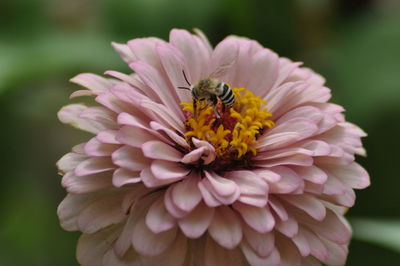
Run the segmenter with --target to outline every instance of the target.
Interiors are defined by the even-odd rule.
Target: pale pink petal
[[[178,233],[175,239],[164,252],[159,255],[149,257],[143,256],[141,258],[141,265],[146,266],[155,266],[153,265],[162,266],[184,266],[185,255],[187,251],[187,247],[188,243],[187,239],[182,234]]]
[[[78,176],[84,176],[109,171],[115,169],[116,167],[112,162],[110,157],[91,157],[80,163],[75,169],[75,174]]]
[[[240,221],[236,214],[227,206],[221,206],[216,209],[213,218],[209,227],[208,231],[211,237],[220,245],[228,249],[232,249],[236,247],[240,242],[242,238],[242,231]]]
[[[212,207],[220,206],[222,203],[213,195],[211,191],[212,191],[211,186],[209,182],[207,183],[203,182],[199,182],[198,185],[198,187],[202,196],[203,199],[207,206]]]
[[[312,217],[313,218],[319,221],[321,221],[325,218],[326,212],[325,206],[323,205],[319,199],[310,195],[304,194],[302,195],[283,195],[279,198],[283,199],[288,202],[292,205],[302,210]]]
[[[109,129],[99,132],[96,136],[97,140],[103,143],[112,144],[120,144],[120,142],[116,140],[116,136],[118,132],[118,130]]]
[[[251,69],[252,73],[252,77],[249,81],[247,86],[254,92],[254,94],[263,98],[268,92],[271,88],[278,76],[279,67],[278,62],[278,58],[277,54],[268,49],[262,49],[255,54],[252,59],[252,64]]]
[[[339,245],[337,244],[322,238],[321,240],[326,247],[329,252],[327,253],[327,257],[323,262],[329,265],[336,266],[338,266],[345,265],[348,252],[348,249],[346,245]]]
[[[286,210],[282,204],[281,205],[280,199],[279,199],[272,195],[269,196],[269,201],[268,203],[271,208],[274,212],[279,218],[280,220],[285,221],[289,219],[288,214]]]
[[[66,154],[57,162],[57,165],[58,169],[65,173],[70,172],[68,171],[73,171],[76,167],[78,165],[89,157],[83,154],[79,154],[74,152],[71,152]]]
[[[105,91],[110,88],[117,83],[116,82],[116,81],[102,77],[101,76],[90,73],[83,73],[78,75],[71,79],[69,80],[72,82],[88,89],[97,95],[98,94]]]
[[[293,238],[298,232],[299,226],[297,220],[290,216],[288,216],[288,219],[284,221],[280,220],[276,220],[276,224],[275,228],[281,233],[286,236],[290,238]]]
[[[174,162],[165,161],[161,160],[154,160],[151,164],[151,170],[155,177],[159,179],[164,180],[175,179],[175,180],[184,178],[189,174],[191,170],[187,168],[186,167]]]
[[[139,171],[149,166],[151,162],[151,160],[143,156],[143,155],[140,149],[133,148],[126,146],[124,146],[113,152],[112,156],[112,160],[114,164],[131,171]]]
[[[204,151],[204,152],[201,157],[203,160],[205,165],[209,164],[215,160],[216,156],[215,149],[211,144],[206,141],[200,140],[196,138],[192,138],[192,141],[194,145],[198,148],[205,148]]]
[[[268,257],[274,249],[275,247],[275,237],[274,232],[265,233],[261,233],[255,230],[248,226],[244,225],[243,230],[244,236],[248,244],[251,248],[258,256],[263,257]]]
[[[326,216],[323,221],[316,221],[306,216],[297,217],[301,222],[313,231],[325,238],[338,244],[347,244],[351,236],[351,231],[347,224],[346,224],[331,210],[327,209]],[[336,230],[332,230],[333,227]]]
[[[164,143],[165,142],[157,141],[149,141],[142,144],[141,148],[143,152],[144,156],[148,157],[147,158],[164,160],[169,161],[177,162],[181,160],[182,156],[182,153],[177,150],[169,145]]]
[[[275,220],[268,207],[256,207],[238,202],[233,203],[233,208],[238,211],[241,215],[243,219],[249,226],[255,230],[260,233],[266,233],[272,230],[275,224]]]
[[[198,205],[202,198],[198,185],[200,181],[198,174],[193,173],[185,179],[173,186],[171,193],[172,199],[176,206],[183,210],[187,212],[191,211]]]
[[[170,186],[167,190],[164,195],[164,203],[166,208],[171,215],[176,218],[179,219],[187,215],[189,213],[186,211],[181,209],[177,206],[173,200],[172,195],[173,186]]]
[[[149,209],[145,219],[146,223],[146,224],[151,231],[156,234],[172,229],[176,224],[176,222],[175,218],[170,215],[166,209],[163,201],[163,197],[159,197],[151,206]]]
[[[142,255],[147,256],[155,256],[160,254],[167,250],[167,249],[174,241],[176,237],[177,233],[177,226],[169,230],[156,234],[151,231],[146,224],[144,216],[143,218],[139,219],[134,228],[132,238],[132,244],[136,251]]]
[[[211,56],[211,63],[210,70],[209,74],[216,78],[223,79],[223,78],[234,64],[238,56],[239,51],[239,47],[238,43],[231,39],[225,39],[216,46]]]
[[[259,177],[261,178],[268,183],[273,183],[278,182],[281,178],[281,176],[275,172],[271,170],[265,169],[255,169],[253,172]]]
[[[207,230],[210,224],[214,214],[214,208],[209,207],[203,203],[201,203],[193,210],[187,215],[181,219],[178,220],[179,226],[183,233],[189,238],[194,238],[192,239],[199,238]]]
[[[65,106],[58,112],[58,116],[59,120],[63,123],[68,124],[79,129],[90,132],[91,133],[97,133],[103,130],[107,129],[107,126],[99,122],[88,119],[82,118],[80,116],[84,110],[86,110],[88,107],[82,104],[72,104]]]
[[[299,229],[298,233],[292,239],[293,243],[297,246],[297,248],[302,256],[305,257],[311,254],[311,248],[306,237],[301,229]]]
[[[102,265],[103,257],[105,253],[109,250],[111,245],[118,236],[120,232],[120,228],[116,226],[111,226],[93,234],[82,234],[78,241],[77,250],[76,254],[79,264],[84,265]]]
[[[120,193],[121,194],[112,195],[95,201],[82,210],[79,214],[78,220],[77,221],[78,227],[82,232],[90,234],[96,232],[101,229],[113,224],[117,224],[125,218],[125,214],[122,209],[121,205],[124,194]]]
[[[210,193],[220,202],[226,205],[231,204],[238,199],[240,195],[240,191],[237,185],[232,181],[228,179],[219,176],[213,172],[209,173],[210,172],[205,171],[205,177],[201,182]]]
[[[280,235],[279,234],[276,238],[276,244],[280,254],[281,259],[280,264],[280,265],[285,266],[301,266],[301,256],[297,249],[297,247],[293,244],[292,240]]]
[[[144,168],[140,173],[140,176],[141,180],[146,187],[151,188],[159,187],[164,185],[172,183],[181,179],[181,177],[175,178],[165,179],[161,179],[155,176],[152,172],[149,166],[148,168]]]
[[[170,90],[168,85],[165,81],[161,75],[158,70],[147,64],[143,62],[138,61],[131,64],[130,65],[133,71],[135,71],[146,85],[151,88],[152,88],[154,92],[159,96],[160,102],[167,106],[169,110],[173,112],[178,118],[183,119],[182,112],[179,105],[178,97],[175,90]]]
[[[120,143],[128,145],[132,147],[139,148],[141,148],[141,145],[146,142],[159,139],[158,136],[154,135],[150,132],[147,130],[138,127],[130,126],[122,126],[118,132],[116,136],[116,138]]]
[[[72,172],[68,172],[63,176],[62,181],[62,186],[65,187],[68,192],[77,194],[88,193],[103,189],[112,186],[111,177],[110,173],[101,173],[92,175],[84,176],[77,176]]]
[[[98,140],[96,136],[86,143],[85,148],[85,153],[90,156],[110,156],[116,149],[120,147],[120,145],[103,143]]]
[[[181,30],[173,29],[170,33],[169,39],[171,44],[178,48],[183,55],[185,60],[185,64],[187,68],[186,74],[189,80],[193,83],[206,76],[205,70],[207,70],[209,56],[206,55],[210,53],[205,49],[201,49],[200,43],[196,41],[197,37],[192,35],[185,30]]]
[[[131,40],[128,42],[128,46],[134,56],[134,58],[133,62],[138,61],[138,60],[143,61],[155,67],[159,67],[160,65],[160,61],[159,57],[156,53],[155,48],[158,44],[162,44],[166,42],[158,38],[151,37],[149,38],[138,38]]]
[[[361,189],[369,186],[370,185],[370,181],[369,176],[365,169],[363,168],[358,164],[354,162],[350,164],[345,166],[324,166],[324,169],[328,170],[330,172],[338,178],[346,185],[353,188],[357,189]]]
[[[293,192],[295,190],[303,185],[303,181],[301,179],[291,168],[287,167],[284,167],[278,166],[273,168],[273,171],[280,175],[281,179],[277,182],[271,183],[269,183],[270,193],[279,194],[285,194]]]
[[[117,115],[112,111],[107,108],[100,106],[95,106],[93,107],[88,107],[81,112],[80,117],[80,118],[84,118],[98,122],[104,125],[105,127],[110,128],[115,128],[117,127],[116,120]]]
[[[245,240],[241,244],[241,249],[247,260],[252,266],[257,266],[276,265],[280,265],[280,255],[277,249],[275,247],[273,250],[267,257],[263,257],[258,255],[249,245]]]
[[[324,184],[326,181],[328,177],[326,173],[316,166],[312,165],[314,166],[304,167],[292,167],[293,170],[303,179],[316,184]]]
[[[238,266],[247,265],[238,247],[232,250],[228,249],[222,247],[216,243],[209,237],[207,237],[204,250],[204,254],[201,259],[205,262],[201,264],[196,264],[196,260],[194,266],[220,266],[225,265],[234,266]]]
[[[126,63],[130,63],[134,61],[136,58],[132,51],[130,49],[128,45],[112,42],[112,45],[117,52]]]
[[[310,252],[313,256],[322,261],[326,260],[328,255],[328,251],[323,243],[320,238],[311,231],[305,228],[301,228],[301,231],[308,244],[310,248]]]
[[[174,131],[154,121],[150,122],[150,124],[152,129],[163,133],[168,136],[171,140],[182,147],[187,148],[189,148],[189,146],[185,139]]]
[[[112,177],[112,184],[116,187],[121,187],[125,185],[134,184],[140,182],[141,180],[140,176],[138,172],[134,172],[121,168],[119,168],[115,170]]]

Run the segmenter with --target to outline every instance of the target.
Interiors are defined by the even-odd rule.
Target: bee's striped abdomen
[[[220,85],[218,86],[222,87],[222,93],[216,96],[218,96],[218,97],[222,102],[225,106],[232,106],[234,103],[234,95],[231,89],[228,85],[224,83],[220,83]]]

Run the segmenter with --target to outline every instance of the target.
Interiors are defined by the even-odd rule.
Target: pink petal
[[[162,253],[160,255],[148,257],[144,256],[141,257],[141,264],[138,265],[151,266],[155,265],[160,266],[185,266],[184,263],[186,257],[188,240],[182,234],[178,234],[173,243],[169,245],[168,249],[167,249]]]
[[[185,139],[174,131],[154,121],[150,122],[150,125],[153,130],[160,131],[164,133],[174,142],[182,147],[187,148],[189,148],[189,146]]]
[[[324,115],[323,114],[318,108],[311,106],[301,106],[291,110],[278,119],[279,123],[283,123],[287,121],[289,121],[296,118],[304,118],[308,119],[314,123],[315,124],[316,124],[321,121]]]
[[[252,63],[251,70],[253,78],[249,79],[248,88],[252,90],[254,94],[263,98],[271,88],[275,81],[278,75],[279,66],[278,63],[278,58],[277,54],[268,49],[262,49],[255,54],[252,59]]]
[[[193,173],[185,179],[178,183],[173,186],[171,193],[172,199],[176,206],[185,211],[188,212],[192,211],[200,202],[202,198],[201,194],[198,187],[198,183],[200,182],[200,177],[195,173]]]
[[[110,128],[115,128],[117,127],[116,120],[117,117],[115,113],[109,109],[105,107],[101,106],[91,106],[93,107],[88,107],[81,112],[80,117],[98,122],[104,125],[105,127]]]
[[[82,154],[74,153],[75,152],[71,152],[66,154],[57,162],[57,168],[63,172],[66,173],[73,170],[82,162],[88,158],[86,155]]]
[[[209,181],[212,186],[213,190],[222,197],[228,197],[237,193],[235,192],[239,190],[235,182],[217,175],[216,173],[212,172],[204,171],[206,177]]]
[[[277,199],[275,196],[271,195],[270,194],[269,201],[269,205],[274,212],[279,218],[280,220],[285,221],[289,219],[288,214],[284,206],[280,203],[280,199]]]
[[[155,176],[152,172],[149,166],[148,168],[144,168],[140,173],[140,177],[145,186],[149,188],[159,187],[168,184],[172,183],[181,179],[182,178],[170,179],[160,179]]]
[[[201,193],[203,199],[207,206],[212,207],[220,206],[222,203],[210,192],[212,191],[210,183],[199,182],[198,185],[198,187]]]
[[[79,214],[79,216],[77,221],[80,231],[91,234],[97,231],[110,225],[119,223],[125,216],[121,206],[124,194],[120,193],[120,194],[108,196],[95,201],[82,210]]]
[[[368,187],[370,185],[370,181],[369,176],[365,169],[363,168],[358,164],[354,162],[349,165],[343,166],[324,166],[324,168],[331,172],[331,173],[337,177],[345,184],[351,187],[356,189],[360,189]]]
[[[301,259],[302,257],[298,251],[297,247],[293,244],[292,240],[280,235],[277,235],[276,240],[277,249],[279,250],[281,258],[281,260],[280,264],[283,266],[301,266]]]
[[[273,216],[267,207],[263,207],[261,208],[248,205],[239,202],[235,202],[233,205],[234,209],[238,211],[241,215],[244,220],[249,226],[255,230],[260,233],[266,233],[272,230],[275,224],[275,220]]]
[[[103,255],[109,250],[111,245],[118,236],[119,232],[119,227],[112,226],[93,234],[82,234],[78,241],[76,257],[80,265],[102,265]]]
[[[138,253],[145,256],[155,256],[160,254],[167,250],[167,249],[174,241],[176,237],[177,231],[177,226],[167,231],[162,232],[158,234],[153,233],[147,226],[145,222],[145,217],[139,220],[136,224],[133,232],[132,241],[133,246]]]
[[[160,59],[156,52],[155,48],[157,45],[165,43],[166,42],[162,40],[157,38],[151,37],[149,38],[138,38],[128,41],[128,45],[131,51],[135,58],[134,58],[133,62],[138,61],[142,61],[147,63],[155,67],[160,67]]]
[[[170,215],[166,209],[164,203],[163,197],[161,196],[152,204],[146,216],[146,224],[151,231],[156,234],[172,229],[176,224],[176,222],[175,218]]]
[[[114,144],[119,144],[121,143],[116,140],[116,136],[118,132],[117,130],[108,129],[110,130],[105,130],[98,133],[96,137],[98,141],[103,142],[101,143]]]
[[[264,180],[268,183],[273,183],[278,182],[281,178],[281,176],[273,171],[265,169],[257,169],[253,171],[256,175]]]
[[[313,218],[319,221],[321,221],[325,218],[326,212],[325,206],[321,203],[320,199],[318,199],[310,195],[304,194],[300,195],[282,195],[281,198],[285,200],[294,206],[302,210],[312,217]]]
[[[75,169],[75,174],[78,176],[84,176],[99,173],[108,171],[112,170],[116,168],[114,164],[112,162],[110,157],[93,157],[87,159],[79,164]]]
[[[311,230],[325,238],[338,244],[347,244],[351,236],[351,230],[342,218],[341,220],[332,210],[327,209],[326,216],[323,221],[316,221],[306,216],[297,217],[302,223],[308,226]]]
[[[176,89],[172,91],[167,84],[159,71],[153,67],[141,61],[138,61],[131,64],[130,65],[133,71],[137,73],[143,82],[149,87],[153,89],[153,90],[158,96],[160,100],[168,109],[172,111],[175,116],[183,121],[183,115],[181,110],[179,104],[178,98],[176,93]]]
[[[232,249],[236,247],[240,242],[242,238],[242,233],[240,221],[236,214],[227,206],[221,206],[215,209],[214,216],[208,230],[211,237],[220,245],[228,249]]]
[[[231,39],[225,39],[218,44],[215,48],[211,56],[211,64],[209,74],[213,74],[213,77],[219,78],[223,78],[233,65],[237,59],[239,51],[239,47],[238,43]]]
[[[268,185],[266,182],[251,171],[241,170],[237,171],[233,171],[226,173],[225,177],[230,180],[235,182],[239,187],[240,191],[241,194],[252,195],[265,195],[267,198],[268,192]]]
[[[134,61],[136,58],[132,51],[130,49],[128,45],[116,43],[117,42],[112,42],[112,45],[117,52],[126,63],[130,63]]]
[[[276,225],[275,227],[277,231],[290,238],[294,237],[298,232],[298,222],[293,218],[289,216],[287,220],[283,221],[276,220]]]
[[[297,189],[298,188],[303,185],[303,182],[297,174],[291,169],[287,167],[284,167],[278,166],[273,168],[274,172],[281,176],[281,179],[277,182],[273,183],[269,183],[270,191],[270,193],[279,194],[285,194],[290,193]]]
[[[251,248],[258,256],[263,257],[268,257],[274,249],[275,247],[275,242],[274,244],[275,239],[274,232],[264,233],[260,233],[257,231],[248,226],[243,226],[245,239],[246,239],[248,244]]]
[[[172,192],[173,186],[169,186],[165,194],[164,195],[164,203],[166,208],[170,214],[174,217],[179,219],[187,215],[188,212],[181,209],[176,205],[172,198]]]
[[[142,144],[148,141],[157,140],[157,136],[156,136],[152,134],[148,131],[141,128],[129,126],[122,126],[118,132],[116,136],[116,138],[120,143],[128,145],[132,147],[138,148],[142,148],[141,147]]]
[[[83,73],[78,75],[71,79],[70,80],[70,81],[83,87],[87,88],[93,92],[94,94],[98,94],[109,89],[110,88],[117,83],[113,80],[104,78],[104,77],[90,73]]]
[[[238,248],[230,250],[222,247],[216,243],[209,237],[207,237],[204,249],[204,253],[200,256],[196,256],[193,260],[195,264],[193,265],[210,266],[224,266],[222,265],[237,266],[246,265],[245,259]],[[197,250],[202,250],[201,248]]]
[[[192,238],[194,239],[198,238],[203,235],[208,228],[210,224],[214,214],[214,208],[211,208],[201,202],[198,206],[182,219],[178,220],[179,226],[182,231],[188,238]]]
[[[280,255],[276,248],[275,247],[268,257],[262,257],[255,253],[246,241],[241,242],[241,249],[246,258],[250,265],[255,266],[276,265],[280,265]]]
[[[107,129],[107,126],[99,122],[80,117],[81,113],[88,108],[88,107],[82,104],[69,104],[71,105],[64,106],[58,113],[58,119],[63,123],[68,124],[79,129],[90,132],[91,133],[95,133],[95,134],[103,130]]]
[[[310,248],[310,252],[313,256],[322,261],[325,261],[328,255],[328,251],[323,243],[318,236],[317,236],[311,231],[305,228],[301,228],[302,235],[303,235],[307,242]]]
[[[181,162],[185,164],[189,164],[198,162],[198,161],[203,155],[207,149],[206,147],[201,147],[196,149],[195,149],[188,153],[184,155],[181,161]]]
[[[101,142],[95,137],[93,138],[87,142],[84,149],[86,154],[92,156],[110,156],[116,149],[120,147],[120,145],[110,144],[106,144]]]
[[[168,77],[171,84],[173,88],[177,88],[176,91],[181,102],[186,102],[191,101],[191,96],[190,91],[178,89],[178,87],[191,87],[185,80],[183,73],[185,63],[184,62],[184,56],[177,48],[170,44],[163,45],[158,45],[156,48],[157,53],[159,56],[164,70]]]
[[[143,144],[141,148],[142,148],[143,153],[147,158],[164,160],[169,161],[177,162],[181,160],[182,156],[182,154],[177,150],[169,145],[164,143],[165,142],[157,141],[148,141]]]
[[[308,243],[307,239],[304,235],[302,230],[300,229],[296,235],[292,239],[293,243],[297,246],[297,248],[302,256],[305,257],[309,255],[310,255],[311,251],[310,245]]]
[[[195,147],[200,148],[205,148],[203,155],[201,158],[203,159],[205,165],[209,164],[215,160],[216,156],[215,150],[214,148],[209,142],[197,139],[198,138],[192,138],[192,141]]]
[[[119,168],[115,170],[112,177],[112,184],[116,187],[121,187],[125,185],[133,184],[137,183],[141,181],[141,179],[138,173],[136,172],[132,172],[128,170],[121,168]]]
[[[151,162],[151,160],[143,156],[141,150],[135,148],[127,147],[129,146],[124,146],[116,150],[112,155],[112,159],[113,163],[121,167],[131,171],[139,171],[143,169],[144,168],[148,167]]]
[[[187,76],[190,80],[193,83],[207,75],[204,72],[207,68],[208,61],[209,57],[207,57],[208,51],[203,51],[196,40],[196,37],[184,30],[173,29],[170,33],[169,39],[171,44],[178,48],[183,55],[186,62],[186,67],[188,68],[186,72]]]
[[[327,257],[323,262],[327,264],[328,265],[336,266],[345,265],[348,253],[348,249],[346,245],[340,245],[331,242],[322,238],[321,240],[326,247],[329,252],[327,253]]]
[[[322,184],[326,182],[327,178],[327,174],[319,168],[317,166],[311,165],[313,166],[305,167],[292,167],[293,170],[303,179],[316,184]]]
[[[78,194],[84,193],[88,193],[96,191],[112,186],[110,173],[103,173],[86,176],[76,176],[73,172],[69,172],[63,176],[62,181],[62,186],[65,187],[68,192]]]
[[[186,167],[179,164],[179,163],[167,161],[159,160],[154,160],[151,165],[151,170],[155,177],[162,180],[168,180],[172,179],[177,180],[184,178],[189,174],[191,170],[186,168]]]

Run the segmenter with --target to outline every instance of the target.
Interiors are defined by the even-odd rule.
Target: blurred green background
[[[347,214],[354,227],[355,235],[350,247],[348,265],[400,265],[400,178],[398,173],[400,142],[400,27],[400,0],[300,0],[286,1],[240,0],[185,0],[1,0],[0,5],[0,117],[1,150],[0,157],[1,176],[0,211],[0,265],[77,265],[75,258],[75,246],[79,233],[65,232],[60,228],[56,214],[57,205],[65,195],[54,163],[74,145],[88,139],[87,134],[61,124],[56,117],[57,110],[69,102],[68,95],[78,88],[67,80],[80,72],[102,73],[109,68],[129,73],[128,68],[119,58],[110,45],[111,41],[124,42],[135,37],[156,36],[167,39],[169,30],[174,27],[190,29],[197,27],[203,30],[214,45],[228,34],[243,35],[257,40],[281,55],[300,61],[325,76],[334,96],[332,101],[344,105],[347,119],[359,125],[370,134],[364,141],[369,157],[357,159],[370,171],[372,185],[369,189],[358,192],[357,204]]]

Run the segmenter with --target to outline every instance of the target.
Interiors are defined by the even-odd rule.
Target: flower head
[[[342,107],[328,102],[331,95],[321,76],[263,47],[255,41],[233,36],[227,37],[213,49],[203,34],[198,31],[195,36],[183,30],[171,30],[169,42],[154,38],[133,39],[126,44],[113,43],[114,47],[134,73],[126,74],[114,71],[107,71],[108,78],[86,73],[74,77],[71,81],[87,88],[73,93],[70,97],[93,96],[98,105],[71,104],[61,109],[58,116],[61,121],[95,134],[88,142],[77,145],[58,161],[58,168],[63,175],[62,184],[69,193],[59,206],[58,212],[62,227],[67,230],[84,232],[78,243],[77,260],[84,265],[286,265],[313,264],[344,265],[352,230],[342,214],[355,203],[354,190],[369,186],[369,177],[365,170],[354,161],[355,154],[365,154],[360,138],[366,134],[355,125],[345,121]],[[210,92],[205,99],[195,99],[190,91],[178,88],[207,78],[226,84],[234,97],[233,104],[229,105],[221,94]]]

